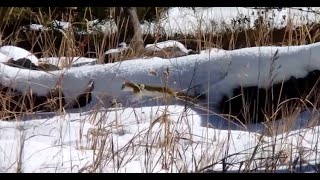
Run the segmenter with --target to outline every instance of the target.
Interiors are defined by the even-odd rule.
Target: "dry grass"
[[[86,133],[83,128],[79,128],[79,140],[78,149],[93,150],[92,163],[80,168],[79,172],[104,172],[106,167],[113,166],[107,171],[120,172],[123,167],[138,157],[143,165],[142,172],[157,172],[156,166],[160,165],[166,172],[209,172],[218,167],[223,173],[233,167],[239,167],[238,172],[253,172],[263,167],[265,172],[276,172],[278,165],[296,166],[298,161],[291,153],[298,151],[300,160],[304,160],[310,151],[304,149],[302,144],[290,144],[286,140],[290,138],[289,132],[294,124],[297,116],[301,111],[301,107],[290,109],[282,102],[278,102],[278,106],[272,108],[272,113],[282,113],[285,120],[281,125],[275,123],[273,116],[267,117],[269,121],[265,123],[268,131],[257,137],[255,144],[242,152],[232,153],[229,146],[236,139],[230,133],[226,136],[220,136],[220,130],[213,138],[207,133],[213,129],[208,126],[201,137],[197,137],[193,131],[192,116],[188,114],[190,104],[186,105],[185,111],[181,113],[176,121],[170,120],[170,111],[166,108],[153,113],[160,114],[156,117],[150,117],[148,121],[150,125],[146,128],[139,129],[127,144],[119,144],[116,137],[126,134],[126,125],[123,118],[124,109],[116,105],[115,110],[116,117],[110,117],[110,112],[101,110],[101,105],[96,105],[88,119],[83,119],[82,122],[89,122],[95,126]],[[286,19],[288,26],[280,29],[273,28],[272,23],[262,17],[256,20],[255,28],[246,29],[247,24],[238,24],[231,29],[226,27],[224,31],[213,34],[214,26],[203,32],[201,27],[194,30],[194,34],[182,35],[175,37],[167,37],[159,33],[151,40],[160,41],[167,39],[178,39],[190,47],[199,50],[215,47],[227,49],[233,49],[256,46],[277,45],[296,45],[319,42],[319,24],[309,24],[294,28],[290,19]],[[101,64],[104,59],[103,54],[107,47],[116,47],[119,38],[117,33],[104,34],[92,33],[81,38],[75,36],[75,29],[71,28],[65,31],[56,32],[51,30],[47,31],[27,31],[22,34],[23,28],[18,26],[18,20],[13,33],[6,37],[2,37],[2,44],[20,45],[21,40],[19,35],[24,34],[31,47],[30,52],[41,52],[42,57],[64,57],[71,58],[63,63],[65,67],[70,67],[73,61],[72,57],[84,56],[89,53],[94,54]],[[6,105],[12,103],[11,97],[7,91],[1,90],[1,100],[2,106],[0,114],[0,119],[5,119],[9,114],[15,116],[32,113],[25,105],[23,100],[31,97],[23,95],[13,100],[23,102],[20,106],[20,111],[14,112],[8,112]],[[19,154],[16,165],[16,172],[23,172],[22,165],[22,158],[25,138],[23,132],[19,139],[20,145]],[[118,61],[139,57],[133,51],[113,60]],[[35,17],[44,24],[52,20],[50,14],[46,19],[40,11]],[[318,124],[318,116],[314,116],[310,122],[308,128]],[[64,120],[63,114],[64,110],[60,100],[57,110],[61,113],[61,119]],[[272,138],[283,132],[287,132],[280,139]],[[311,102],[316,106],[309,111],[316,112],[318,102]],[[94,51],[90,53],[91,49],[85,52],[84,47],[94,47]],[[214,113],[204,107],[200,107],[208,114]],[[140,113],[138,109],[133,109],[132,116]],[[25,9],[17,13],[18,17],[25,13]],[[137,123],[143,121],[140,117],[136,116]],[[69,23],[73,24],[72,16],[69,16]],[[5,21],[0,28],[3,29],[7,26]],[[82,139],[86,139],[86,143],[82,145]],[[242,159],[234,158],[241,155]],[[191,151],[191,161],[188,160]],[[162,81],[166,87],[166,81]],[[269,77],[271,82],[273,77]],[[61,145],[63,140],[61,135]]]

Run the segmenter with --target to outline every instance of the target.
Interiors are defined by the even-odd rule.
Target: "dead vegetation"
[[[158,118],[153,119],[148,129],[144,129],[137,133],[128,144],[115,150],[115,141],[112,133],[115,128],[118,134],[124,133],[123,125],[120,118],[116,118],[110,125],[97,118],[100,113],[97,108],[90,118],[89,122],[94,122],[96,129],[91,129],[88,133],[88,147],[94,151],[93,163],[82,168],[79,172],[99,172],[101,167],[111,163],[115,165],[115,172],[130,161],[123,158],[129,152],[134,156],[140,147],[144,147],[145,155],[144,163],[146,164],[144,172],[154,172],[152,165],[160,163],[168,172],[174,171],[169,167],[176,166],[179,172],[188,172],[189,162],[184,161],[184,156],[187,148],[192,148],[196,141],[191,138],[193,133],[189,124],[189,129],[179,129],[177,124],[187,123],[182,117],[187,117],[186,112],[181,112],[181,117],[175,125],[168,117],[168,112],[164,111]],[[290,155],[290,148],[284,145],[281,151],[276,152],[275,147],[277,143],[272,140],[265,142],[266,136],[272,136],[290,131],[295,122],[295,118],[307,104],[310,111],[316,111],[318,103],[318,96],[314,95],[312,101],[304,96],[292,100],[278,94],[278,98],[268,96],[264,104],[277,100],[277,104],[269,109],[262,108],[262,113],[258,116],[265,118],[268,131],[257,138],[256,145],[250,154],[242,161],[233,161],[233,156],[238,154],[229,154],[229,149],[225,144],[229,143],[232,139],[223,140],[221,147],[209,145],[217,142],[211,137],[205,137],[199,140],[196,145],[202,147],[201,155],[199,159],[194,155],[192,163],[194,172],[209,172],[216,164],[222,164],[221,172],[225,172],[232,166],[238,164],[240,167],[238,172],[253,172],[259,167],[265,167],[267,172],[276,172],[276,164],[289,164],[293,166],[299,162]],[[146,51],[142,50],[138,52],[131,49],[111,57],[103,54],[107,49],[116,48],[120,42],[119,33],[109,33],[103,34],[95,33],[83,35],[75,33],[75,28],[70,28],[62,33],[58,30],[38,31],[31,30],[19,25],[19,21],[10,24],[6,18],[1,25],[3,45],[15,45],[28,50],[38,57],[64,57],[81,56],[97,58],[100,63],[109,63],[141,57],[150,57],[173,58],[188,55],[173,48],[160,51]],[[262,17],[257,19],[254,27],[245,28],[245,19],[238,19],[233,22],[238,25],[231,28],[226,28],[219,32],[203,32],[196,29],[194,34],[177,34],[173,37],[162,34],[143,34],[144,45],[167,40],[177,40],[195,52],[214,47],[228,50],[249,47],[275,45],[280,46],[309,44],[320,41],[319,34],[319,24],[315,23],[306,24],[295,28],[288,18],[283,20],[289,22],[287,26],[279,29],[273,27]],[[48,94],[44,96],[39,96],[30,92],[20,92],[9,87],[1,86],[0,94],[1,98],[0,118],[4,120],[13,119],[23,115],[37,111],[54,111],[63,112],[65,107],[82,107],[90,101],[90,94],[95,84],[91,80],[88,85],[72,104],[67,106],[59,83],[52,89],[48,88]],[[247,102],[243,103],[241,98],[240,112],[245,122],[251,121],[253,117],[249,117],[251,109],[246,106]],[[50,14],[45,16],[39,10],[39,14],[33,14],[38,21],[46,24],[53,19]],[[72,10],[69,10],[70,14],[62,19],[76,25],[72,16]],[[266,157],[260,158],[260,153],[266,149],[273,149]],[[153,159],[153,151],[161,152],[160,159]],[[276,118],[285,118],[283,125],[274,123]],[[310,122],[310,127],[319,122],[316,115]],[[15,17],[20,18],[26,10],[21,10],[16,13]],[[242,87],[235,94],[246,97]],[[45,70],[52,69],[46,65],[39,65]],[[70,67],[73,61],[68,61],[64,67]],[[217,157],[218,153],[224,153],[222,160]],[[186,145],[177,142],[182,139],[187,141]],[[301,151],[301,161],[307,152]],[[117,103],[113,101],[115,109],[119,108]],[[32,64],[26,67],[32,69]],[[245,170],[239,170],[243,166]],[[86,13],[90,14],[89,8]],[[208,115],[211,113],[207,108]],[[156,128],[157,123],[161,125]]]
[[[51,112],[64,113],[65,109],[72,108],[78,108],[83,107],[89,103],[92,100],[91,93],[94,88],[94,81],[90,80],[88,84],[82,91],[77,97],[69,102],[65,102],[65,97],[62,90],[61,79],[62,81],[63,75],[58,81],[54,88],[48,88],[47,95],[43,96],[33,93],[31,89],[24,92],[22,92],[11,87],[8,87],[1,85],[1,91],[0,89],[2,103],[0,107],[0,118],[4,120],[16,120],[21,116],[35,113],[40,112]]]

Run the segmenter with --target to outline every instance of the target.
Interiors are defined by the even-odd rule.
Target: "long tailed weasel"
[[[192,96],[182,92],[178,92],[168,87],[158,86],[149,85],[141,84],[136,84],[132,82],[128,81],[125,81],[122,86],[122,91],[126,91],[133,92],[135,99],[141,99],[143,96],[160,97],[174,98],[183,99],[188,101],[192,101],[198,99],[204,99],[205,97],[205,95],[204,94],[197,96]]]

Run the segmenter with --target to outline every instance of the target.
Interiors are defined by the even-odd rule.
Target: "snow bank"
[[[21,48],[14,46],[2,46],[0,49],[0,53],[4,54],[5,55],[10,58],[13,58],[15,60],[22,58],[26,58],[32,60],[30,61],[36,65],[38,65],[38,58],[28,51],[22,48]],[[0,54],[1,62],[6,61],[2,58],[5,58],[2,54],[1,56]]]
[[[182,90],[186,89],[190,86],[200,85],[203,91],[208,91],[211,103],[219,101],[219,98],[224,94],[231,95],[233,88],[240,86],[253,86],[266,87],[270,82],[270,77],[273,77],[273,82],[276,83],[287,79],[291,76],[299,77],[303,77],[309,72],[316,69],[320,69],[319,61],[320,49],[320,43],[307,45],[284,47],[271,46],[247,48],[237,50],[229,51],[213,49],[202,51],[201,54],[193,55],[171,59],[152,58],[148,59],[138,59],[109,64],[88,66],[75,67],[49,73],[15,68],[1,64],[0,69],[2,76],[0,82],[5,85],[13,83],[13,86],[20,90],[24,90],[26,87],[30,86],[34,92],[43,95],[46,93],[47,87],[53,87],[61,74],[64,73],[63,84],[63,91],[67,97],[75,94],[88,83],[90,79],[95,79],[96,85],[93,93],[99,96],[102,92],[116,98],[121,96],[125,98],[127,94],[120,91],[123,80],[129,80],[140,83],[159,85],[163,85],[163,82],[157,76],[150,76],[149,70],[154,69],[162,77],[165,69],[167,68],[171,71],[168,83],[169,86],[178,90]],[[272,58],[278,50],[278,59],[273,62]],[[272,72],[271,67],[275,67]]]
[[[272,26],[278,28],[286,26],[290,17],[292,23],[296,26],[312,22],[319,22],[319,15],[316,13],[309,12],[309,9],[305,7],[300,8],[304,11],[299,10],[299,8],[282,8],[281,10],[273,9],[267,12],[261,13],[261,10],[251,8],[239,7],[199,7],[195,8],[195,11],[186,8],[172,7],[162,16],[158,22],[144,23],[141,26],[144,32],[152,34],[156,32],[164,32],[169,35],[173,35],[176,33],[193,34],[197,31],[200,30],[207,32],[217,32],[234,26],[234,22],[241,21],[243,24],[237,24],[236,27],[240,26],[245,27],[254,27],[254,22],[259,16],[263,16]],[[87,33],[94,31],[99,31],[105,33],[114,33],[118,30],[115,22],[112,18],[111,20],[104,20],[100,22],[97,20],[87,21]],[[56,29],[59,25],[65,30],[69,28],[71,23],[59,21],[54,21],[53,24]],[[41,25],[32,24],[31,28],[36,30],[43,29]],[[320,7],[312,7],[310,10],[317,12]]]

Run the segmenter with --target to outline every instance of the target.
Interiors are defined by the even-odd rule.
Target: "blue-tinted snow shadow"
[[[59,116],[63,117],[64,114],[80,113],[87,114],[85,113],[90,113],[95,106],[96,102],[95,104],[96,101],[92,101],[94,102],[91,102],[87,105],[83,107],[80,108],[64,109],[64,112],[61,112],[61,113],[57,111],[55,112],[35,112],[31,114],[24,114],[23,116],[19,117],[17,117],[17,120],[22,121],[38,120],[49,119]]]
[[[142,101],[133,101],[129,97],[131,96],[127,96],[116,100],[121,104],[122,108],[138,108],[159,106],[172,105],[178,105],[183,106],[187,109],[193,110],[196,114],[200,116],[201,122],[201,126],[206,127],[223,130],[237,130],[253,132],[258,133],[263,133],[267,130],[265,124],[261,123],[248,124],[244,125],[230,120],[226,117],[218,113],[217,112],[214,107],[210,107],[203,103],[204,102],[199,102],[199,104],[196,104],[179,101],[173,101],[165,102],[158,99],[154,99],[146,98],[142,99]],[[305,111],[296,117],[294,126],[290,129],[291,131],[296,130],[302,129],[308,127],[310,123],[310,120],[316,121],[320,115],[320,113],[312,113],[309,111]],[[104,104],[100,107],[110,108],[110,103],[112,99],[110,96],[108,99],[104,99]],[[277,120],[276,123],[282,123],[289,119],[283,119],[281,120]],[[97,101],[93,101],[89,107],[87,107],[88,111]],[[315,124],[318,125],[317,121]]]
[[[165,102],[158,99],[154,99],[146,98],[141,101],[132,101],[130,98],[126,97],[125,98],[117,99],[118,103],[120,103],[123,108],[138,108],[159,106],[172,105],[178,105],[183,106],[187,109],[193,110],[196,114],[200,116],[201,122],[200,126],[206,127],[223,130],[236,130],[259,133],[263,133],[266,131],[266,127],[263,123],[259,123],[243,125],[230,120],[222,115],[216,112],[215,108],[211,107],[208,108],[205,104],[202,104],[201,107],[197,104],[176,101],[172,102]],[[102,101],[95,98],[86,106],[81,108],[68,109],[64,112],[69,113],[82,113],[84,114],[89,113],[97,107],[104,109],[107,111],[111,106],[111,100],[114,98],[108,97]],[[311,120],[318,121],[320,113],[311,113],[310,111],[306,111],[298,115],[295,121],[294,125],[291,129],[291,131],[305,128],[309,126]],[[21,117],[19,119],[24,121],[36,119],[47,119],[59,116],[59,112],[43,112]],[[287,119],[277,120],[276,123],[281,123]],[[319,125],[319,123],[315,121],[314,125]]]
[[[201,126],[205,126],[217,129],[226,130],[239,130],[252,132],[259,133],[264,133],[268,130],[267,129],[266,125],[263,123],[255,123],[243,125],[231,121],[227,118],[222,116],[223,115],[208,113],[206,114],[198,110],[194,110],[201,116],[201,119],[202,123]],[[320,113],[316,112],[305,111],[301,113],[294,119],[281,119],[276,121],[273,125],[273,127],[281,127],[282,122],[283,123],[287,123],[286,121],[290,120],[291,121],[295,121],[293,127],[291,127],[290,131],[293,131],[308,128],[314,126],[320,125],[319,121]]]

